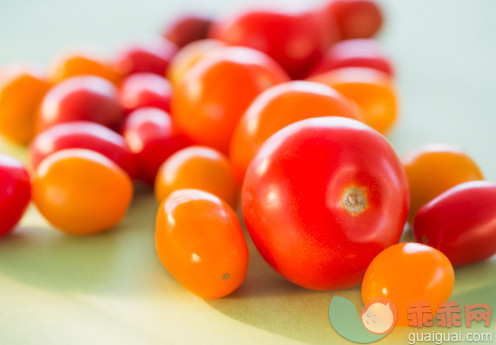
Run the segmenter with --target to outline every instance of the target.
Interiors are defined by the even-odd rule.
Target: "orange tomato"
[[[193,42],[187,45],[176,54],[172,60],[168,68],[167,75],[171,83],[175,86],[179,85],[181,81],[189,70],[208,53],[226,46],[223,42],[212,39],[205,39]]]
[[[169,273],[180,283],[191,292],[203,298],[218,298],[228,295],[242,283],[247,273],[249,253],[239,220],[232,208],[219,198],[209,193],[193,189],[182,189],[174,192],[162,202],[157,213],[155,239],[156,249],[160,260]]]
[[[208,54],[189,71],[179,85],[174,91],[172,99],[172,111],[173,119],[178,128],[188,136],[194,143],[213,147],[223,152],[227,152],[232,133],[240,117],[256,96],[264,90],[274,85],[288,80],[287,75],[274,61],[264,54],[249,48],[230,47],[219,49]]]
[[[100,58],[88,53],[71,52],[57,58],[52,64],[50,70],[49,77],[52,82],[57,83],[70,77],[84,75],[93,75],[101,77],[117,85],[119,85],[123,77],[114,66]]]
[[[230,164],[226,156],[215,150],[207,147],[197,146],[191,146],[178,151],[169,157],[161,166],[157,174],[155,182],[155,192],[156,198],[159,203],[171,194],[174,190],[190,188],[206,191],[217,196],[225,201],[234,208],[236,208],[239,197],[240,188],[235,177]]]
[[[47,80],[40,74],[36,70],[29,68],[14,66],[4,70],[0,76],[0,134],[13,142],[18,144],[27,145],[33,138],[35,134],[35,125],[34,125],[37,109],[44,95],[48,90],[50,86]]]
[[[402,160],[405,167],[409,182],[410,188],[410,208],[408,220],[412,221],[418,210],[425,204],[452,187],[461,183],[476,180],[482,180],[483,176],[477,164],[466,154],[459,148],[453,145],[438,143],[433,143],[418,147],[405,154]]]
[[[128,176],[121,168],[108,158],[96,152],[84,149],[65,149],[52,154],[42,161],[36,170],[32,184],[32,199],[40,212],[48,221],[61,230],[71,234],[82,235],[100,232],[115,226],[124,216],[132,199],[133,191],[132,182]]]
[[[432,310],[432,315],[435,315],[439,303],[448,301],[454,286],[454,270],[449,260],[439,251],[426,245],[415,243],[399,243],[384,250],[373,259],[366,271],[362,284],[362,299],[365,304],[376,297],[386,297],[394,302],[398,311],[397,326],[408,326],[408,311],[410,303],[423,302],[428,302]]]
[[[337,116],[359,119],[359,113],[355,105],[334,89],[322,84],[304,81],[294,81],[275,86],[265,91],[256,98],[241,118],[233,134],[230,147],[230,157],[237,176],[241,181],[251,160],[264,142],[277,131],[290,124],[310,117]]]
[[[395,89],[390,76],[383,72],[371,68],[361,67],[346,67],[337,69],[318,75],[310,77],[309,80],[322,83],[332,87],[357,104],[360,109],[363,122],[382,133],[386,133],[393,125],[397,118],[397,98]]]

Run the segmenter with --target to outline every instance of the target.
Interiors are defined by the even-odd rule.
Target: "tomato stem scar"
[[[222,277],[223,280],[225,280],[229,278],[230,276],[230,274],[229,273],[225,273]]]
[[[367,206],[367,200],[365,195],[361,189],[357,187],[351,186],[346,189],[341,198],[341,202],[344,208],[349,212],[355,215],[360,213],[364,211]]]

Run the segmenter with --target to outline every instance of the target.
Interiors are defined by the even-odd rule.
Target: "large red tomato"
[[[242,209],[248,230],[254,243],[267,262],[287,279],[303,287],[320,290],[331,290],[348,288],[359,284],[368,265],[379,252],[399,241],[407,217],[409,202],[409,194],[407,177],[399,159],[385,138],[367,125],[351,119],[338,117],[322,117],[303,120],[285,127],[267,140],[255,156],[247,170],[242,191]]]

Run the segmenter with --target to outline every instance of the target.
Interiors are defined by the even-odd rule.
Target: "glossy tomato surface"
[[[155,239],[156,249],[161,262],[170,274],[182,285],[194,294],[207,299],[223,297],[235,290],[243,281],[247,273],[249,253],[240,223],[235,213],[230,206],[219,198],[209,193],[193,189],[183,189],[173,192],[160,206],[157,213]]]
[[[173,153],[189,145],[190,141],[182,134],[176,130],[168,113],[162,110],[155,108],[141,108],[131,113],[126,119],[123,128],[123,135],[131,150],[135,155],[139,178],[153,186],[156,174],[161,164]]]
[[[57,124],[75,121],[89,121],[99,123],[111,128],[118,128],[122,120],[123,113],[117,97],[118,91],[115,85],[102,78],[94,76],[77,76],[65,80],[57,84],[49,90],[43,99],[38,112],[36,120],[37,133],[39,133]]]
[[[439,304],[448,301],[454,286],[454,269],[447,257],[439,251],[426,245],[415,243],[400,243],[387,248],[374,258],[367,269],[362,284],[362,299],[365,304],[376,297],[385,297],[393,301],[397,308],[398,314],[397,326],[404,327],[408,326],[408,310],[411,303],[428,303],[432,311],[432,318],[434,319]]]
[[[0,237],[10,233],[22,217],[29,203],[31,194],[31,186],[29,176],[21,162],[13,157],[0,153]]]
[[[84,149],[66,149],[54,153],[41,162],[36,171],[32,182],[33,194],[33,201],[40,212],[49,222],[59,229],[67,233],[78,235],[91,234],[107,230],[118,224],[126,213],[132,199],[133,191],[133,186],[130,178],[123,170],[108,158],[96,152]]]
[[[29,148],[29,156],[31,167],[34,171],[42,160],[53,153],[64,149],[75,148],[87,149],[95,151],[102,154],[116,163],[132,177],[136,176],[136,166],[134,156],[123,137],[117,133],[100,124],[84,121],[63,123],[52,127],[36,136]]]
[[[164,37],[181,48],[190,43],[199,40],[207,38],[209,29],[210,29],[212,23],[212,19],[205,15],[194,13],[188,13],[190,14],[185,14],[177,18],[173,21],[164,29],[163,34]]]
[[[413,225],[416,240],[439,250],[445,254],[454,266],[468,264],[484,260],[496,254],[496,183],[487,181],[473,181],[460,184],[446,191],[423,206],[416,215]]]
[[[220,48],[207,55],[190,70],[180,84],[174,91],[172,102],[172,113],[174,122],[181,131],[185,133],[195,144],[210,146],[223,152],[227,153],[232,133],[239,119],[256,96],[269,87],[287,81],[288,77],[280,67],[266,55],[253,49],[238,47]]]
[[[334,89],[322,84],[304,81],[294,81],[274,86],[260,94],[252,103],[240,120],[234,132],[230,146],[230,158],[237,175],[241,181],[250,162],[263,143],[272,135],[287,125],[310,117],[333,116],[339,116],[360,119],[359,112],[355,105]]]
[[[170,82],[163,77],[152,73],[137,73],[129,76],[123,81],[119,91],[119,96],[120,102],[127,114],[139,108],[146,107],[155,107],[166,111],[170,111],[170,105],[172,94],[172,87]]]
[[[379,252],[399,241],[405,222],[408,210],[409,198],[407,177],[399,159],[386,139],[368,126],[355,120],[339,117],[322,117],[303,120],[290,125],[276,133],[263,144],[248,168],[242,188],[242,210],[250,236],[263,257],[272,267],[289,280],[303,287],[319,290],[332,290],[348,288],[359,284],[368,265]]]

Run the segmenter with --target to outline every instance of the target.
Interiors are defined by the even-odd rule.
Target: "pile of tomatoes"
[[[154,187],[159,206],[156,221],[156,250],[163,265],[183,286],[202,298],[220,298],[234,291],[245,279],[250,255],[236,211],[239,201],[248,233],[261,255],[276,271],[295,284],[316,290],[338,290],[361,284],[364,303],[378,296],[390,297],[397,305],[402,325],[409,302],[428,301],[440,304],[448,299],[454,286],[454,267],[487,259],[496,252],[496,183],[486,182],[474,161],[454,145],[432,144],[414,149],[401,160],[383,135],[392,129],[398,114],[393,65],[373,38],[383,23],[382,11],[373,0],[331,0],[320,8],[256,9],[246,10],[215,19],[192,13],[174,20],[157,39],[129,44],[112,59],[104,59],[88,52],[72,52],[56,58],[46,74],[30,67],[8,67],[0,73],[0,134],[13,142],[29,146],[29,173],[16,158],[0,155],[0,235],[6,235],[16,226],[31,199],[44,217],[58,229],[71,234],[84,235],[109,230],[122,220],[132,200],[135,179]],[[412,224],[417,243],[398,244],[407,220]]]

